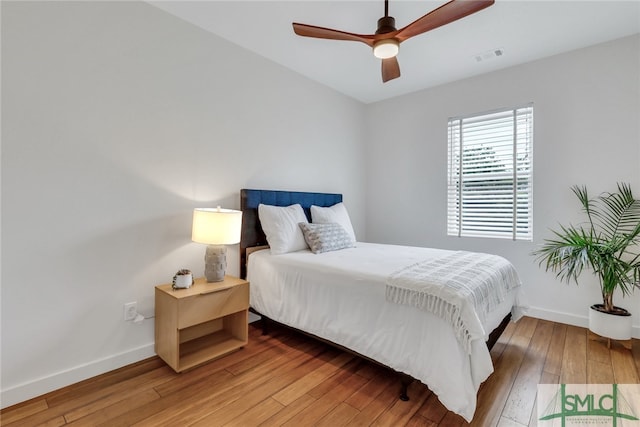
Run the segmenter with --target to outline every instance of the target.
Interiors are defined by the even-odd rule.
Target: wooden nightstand
[[[195,284],[187,289],[173,289],[171,284],[158,285],[155,289],[155,351],[163,360],[177,372],[181,372],[245,346],[248,341],[249,282],[230,276],[226,276],[223,282],[207,283],[205,278],[196,279]]]

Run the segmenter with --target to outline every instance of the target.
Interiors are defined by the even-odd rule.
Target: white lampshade
[[[240,243],[242,216],[242,211],[227,209],[223,209],[219,208],[195,208],[193,214],[192,237],[192,241],[199,243],[218,245],[228,245]]]
[[[384,39],[380,40],[374,44],[373,49],[374,56],[381,59],[385,59],[389,58],[394,57],[398,54],[399,50],[399,42],[394,39]]]

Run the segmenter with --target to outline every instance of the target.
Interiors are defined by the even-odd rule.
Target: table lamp
[[[205,275],[207,282],[219,282],[224,280],[226,265],[226,253],[227,249],[225,245],[236,244],[240,242],[242,215],[241,211],[226,209],[218,208],[195,208],[193,214],[192,241],[199,243],[208,244],[205,255]]]

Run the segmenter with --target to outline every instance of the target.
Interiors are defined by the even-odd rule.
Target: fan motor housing
[[[375,34],[383,34],[391,32],[396,31],[395,24],[395,18],[394,18],[390,16],[385,16],[381,18],[380,18],[377,23],[378,24],[378,28]]]

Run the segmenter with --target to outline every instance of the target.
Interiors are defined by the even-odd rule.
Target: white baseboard
[[[529,307],[526,313],[527,316],[576,326],[588,328],[588,316],[581,316],[534,307]],[[632,328],[632,334],[633,338],[640,339],[640,326],[634,325]]]
[[[5,408],[61,388],[110,371],[145,359],[155,355],[154,346],[153,342],[125,352],[104,358],[44,377],[34,380],[0,391],[0,408]]]
[[[252,312],[249,312],[249,323],[252,323],[256,321],[261,319],[262,318],[258,315]]]

